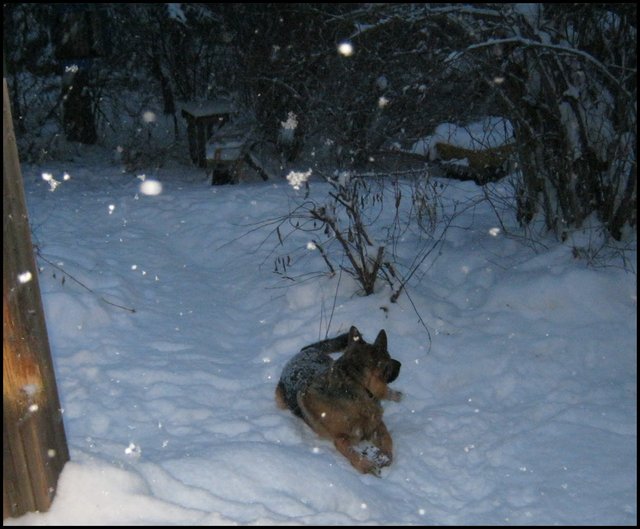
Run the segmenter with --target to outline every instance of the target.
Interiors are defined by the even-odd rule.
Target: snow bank
[[[163,184],[161,195],[140,195],[138,181],[96,161],[76,166],[28,167],[24,170],[31,221],[41,253],[93,290],[89,292],[41,260],[40,280],[71,457],[62,474],[57,497],[50,512],[5,521],[6,525],[129,524],[478,524],[583,525],[636,523],[636,396],[637,392],[636,277],[616,269],[589,270],[564,247],[550,243],[550,249],[540,254],[502,235],[487,204],[469,207],[448,232],[438,258],[424,263],[409,286],[412,300],[430,330],[431,342],[405,294],[392,305],[384,288],[366,299],[355,295],[356,287],[346,276],[282,282],[272,273],[275,241],[271,220],[287,212],[300,196],[285,181],[212,188],[204,178],[184,170],[159,170],[153,177]],[[380,478],[358,474],[327,440],[321,440],[298,419],[274,406],[275,384],[286,361],[303,346],[324,336],[329,320],[331,336],[357,325],[368,340],[386,328],[391,354],[404,364],[394,388],[405,392],[402,403],[385,403],[385,419],[394,441],[395,461]],[[477,186],[449,183],[443,202],[449,207],[478,195]],[[55,175],[67,170],[75,177],[52,192],[38,175],[45,170]],[[306,265],[310,271],[324,268],[319,253],[307,250]],[[408,232],[398,253],[408,255],[420,242]],[[319,199],[328,189],[314,181],[309,197]],[[102,299],[135,309],[135,313],[105,303]],[[288,239],[306,249],[307,239]]]

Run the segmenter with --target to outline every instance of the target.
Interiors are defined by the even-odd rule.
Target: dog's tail
[[[301,351],[307,351],[312,349],[327,354],[344,351],[349,343],[349,333],[345,333],[336,337],[320,341],[304,347]]]

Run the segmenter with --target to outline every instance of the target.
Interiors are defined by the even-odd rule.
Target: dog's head
[[[344,355],[355,370],[359,373],[359,377],[370,392],[379,398],[387,398],[387,384],[395,380],[399,375],[401,363],[391,357],[387,349],[387,337],[384,329],[379,332],[373,344],[366,343],[356,327],[352,326],[349,332],[348,345]]]

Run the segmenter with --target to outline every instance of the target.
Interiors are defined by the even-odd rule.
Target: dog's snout
[[[398,361],[392,359],[387,367],[386,372],[386,382],[389,383],[395,380],[398,376],[400,371],[401,363]]]

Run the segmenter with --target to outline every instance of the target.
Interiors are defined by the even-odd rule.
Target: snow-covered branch
[[[510,37],[499,39],[491,39],[484,42],[467,46],[462,52],[469,52],[484,48],[508,44],[518,44],[525,47],[532,47],[552,50],[561,54],[571,54],[582,58],[593,65],[607,77],[612,82],[622,90],[626,95],[630,95],[621,83],[619,78],[612,74],[606,66],[592,55],[582,50],[567,46],[545,43],[521,37]],[[635,69],[631,72],[635,73]]]

